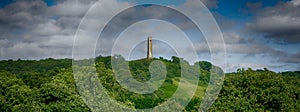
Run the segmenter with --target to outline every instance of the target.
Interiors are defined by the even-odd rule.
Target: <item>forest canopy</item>
[[[91,111],[91,108],[87,105],[78,92],[73,75],[71,59],[54,59],[51,58],[42,60],[4,60],[0,61],[0,111],[78,111]],[[116,72],[124,73],[124,70],[113,70],[112,63],[112,58],[117,58],[114,56],[100,56],[95,59],[95,65],[99,80],[105,89],[109,96],[118,102],[133,109],[143,109],[152,108],[168,100],[176,91],[181,79],[181,70],[186,67],[189,74],[193,78],[195,73],[199,73],[197,89],[189,103],[184,107],[177,105],[166,106],[166,110],[172,109],[174,110],[182,108],[186,111],[198,111],[204,94],[212,74],[211,68],[216,67],[209,62],[203,61],[196,62],[192,65],[188,64],[184,59],[174,56],[169,60],[161,58],[143,59],[128,61],[130,73],[135,80],[139,82],[146,82],[150,80],[152,73],[148,71],[150,64],[154,61],[160,61],[166,66],[166,77],[161,86],[152,93],[146,94],[139,94],[128,90],[120,85],[115,76]],[[260,70],[244,69],[242,68],[232,73],[226,73],[222,88],[216,100],[208,111],[296,111],[300,110],[300,71],[292,71],[276,73],[267,69]],[[109,111],[110,109],[114,110],[114,106],[106,105],[106,107],[101,107],[100,109]],[[192,83],[184,81],[183,85],[189,88]],[[89,74],[80,74],[85,78]],[[81,83],[86,83],[84,79]],[[161,69],[163,67],[157,67]]]

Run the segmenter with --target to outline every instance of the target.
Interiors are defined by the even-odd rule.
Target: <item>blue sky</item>
[[[241,67],[258,69],[267,68],[278,72],[283,71],[296,70],[300,70],[300,10],[300,0],[205,0],[201,0],[208,8],[213,15],[221,29],[226,44],[227,54],[227,72],[231,72]],[[30,1],[16,0],[2,0],[0,3],[0,60],[13,59],[41,59],[50,57],[55,58],[68,58],[72,57],[72,42],[80,22],[91,6],[95,4],[96,0],[34,0]],[[173,26],[167,23],[160,21],[145,21],[134,24],[123,32],[120,38],[127,38],[128,44],[124,44],[122,48],[131,50],[133,57],[128,57],[131,59],[143,58],[145,50],[142,42],[134,44],[136,48],[132,48],[129,44],[131,39],[144,39],[150,34],[155,38],[168,39],[163,37],[174,37],[177,41],[170,38],[175,43],[174,48],[179,47],[182,52],[189,53],[190,49],[184,49],[184,45],[179,44],[184,36],[180,33],[174,32],[178,30]],[[211,61],[208,47],[204,37],[198,33],[191,27],[189,22],[181,21],[177,22],[184,28],[184,32],[189,32],[192,36],[193,43],[198,45],[196,49],[199,56],[199,60],[204,60]],[[97,13],[104,16],[109,15],[109,13],[122,8],[122,6],[127,7],[132,7],[136,3],[142,3],[149,2],[149,0],[110,0],[106,8],[99,8]],[[193,0],[153,0],[153,2],[176,8],[189,7],[193,13],[200,13],[199,5],[194,3]],[[149,14],[153,14],[159,18],[166,18],[172,20],[179,19],[172,16],[172,12],[165,9],[154,9],[156,7],[148,6],[150,10],[145,10],[145,15]],[[157,57],[162,56],[169,59],[174,53],[171,46],[166,47],[167,43],[161,43],[161,41],[157,41],[157,46],[164,46],[165,50],[158,47],[154,55]],[[116,19],[126,23],[132,21],[131,15],[138,14],[133,12]],[[103,22],[101,18],[88,18],[91,28]],[[108,45],[99,51],[99,54],[107,55],[110,53],[103,53],[112,46]],[[82,40],[82,44],[86,44],[94,41],[87,39]],[[218,50],[218,45],[211,48]],[[110,43],[111,39],[104,39],[106,41]],[[119,25],[112,25],[113,28]],[[110,8],[113,10],[105,10]]]
[[[223,15],[227,15],[225,16],[231,18],[236,19],[240,19],[245,17],[249,17],[249,14],[246,14],[241,11],[245,10],[247,11],[247,2],[255,3],[260,2],[262,3],[262,8],[265,7],[271,7],[277,4],[278,2],[283,1],[283,2],[288,0],[240,0],[236,1],[232,0],[219,0],[218,3],[218,7],[217,9],[213,9],[213,11],[216,11]]]

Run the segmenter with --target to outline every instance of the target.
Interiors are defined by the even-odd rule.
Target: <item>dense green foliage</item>
[[[221,111],[260,111],[300,111],[300,81],[299,76],[277,74],[277,73],[267,70],[268,69],[256,71],[249,69],[247,70],[240,70],[235,73],[227,74],[224,83],[223,87],[219,95],[219,97],[214,104],[211,109],[211,111],[217,111],[215,110]],[[296,74],[298,72],[289,72],[290,74],[294,73]]]
[[[150,94],[139,94],[131,92],[121,86],[116,79],[112,71],[108,72],[107,73],[107,69],[114,68],[110,66],[105,66],[105,64],[103,63],[109,62],[110,58],[104,58],[96,64],[99,75],[100,80],[102,84],[109,92],[110,96],[117,100],[117,101],[124,102],[131,102],[135,108],[140,109],[152,108],[165,101],[173,95],[176,90],[178,86],[178,85],[174,83],[180,81],[175,77],[180,77],[181,75],[181,67],[186,67],[189,71],[187,75],[194,75],[191,73],[196,73],[198,72],[196,71],[200,69],[193,69],[197,67],[191,66],[184,60],[177,57],[172,57],[172,61],[169,60],[159,59],[154,58],[150,60],[151,59],[143,59],[132,61],[129,62],[129,68],[134,79],[140,82],[144,82],[149,80],[150,78],[149,66],[152,61],[158,60],[162,61],[165,65],[167,69],[166,79],[165,80],[161,87],[157,89],[157,90]],[[202,82],[198,84],[207,85],[208,80],[205,81],[207,82]],[[118,71],[115,72],[120,72],[121,73],[126,72],[126,71],[122,69]],[[209,73],[210,72],[202,73],[203,74],[207,74],[204,76],[209,77]],[[106,67],[106,70],[101,68]],[[181,65],[180,62],[185,63]],[[126,81],[130,82],[132,81],[128,80]],[[201,71],[205,71],[203,70],[201,69]]]
[[[73,61],[69,59],[48,59],[36,61],[28,60],[14,60],[0,61],[0,111],[87,111],[91,111],[85,103],[77,91],[71,66]],[[262,70],[248,70],[240,69],[234,73],[226,74],[223,87],[216,102],[211,106],[210,111],[296,111],[300,110],[300,102],[299,98],[300,86],[299,72],[289,72],[275,73],[266,69]],[[193,98],[185,108],[185,111],[197,111],[200,106],[204,92],[210,79],[212,64],[208,62],[198,62],[193,65],[189,65],[188,62],[180,58],[173,56],[171,61],[162,58],[146,59],[142,59],[133,61],[129,61],[129,69],[134,79],[140,82],[147,82],[150,78],[149,66],[155,59],[164,63],[167,71],[166,78],[161,87],[150,94],[138,94],[130,91],[120,85],[114,74],[118,72],[122,73],[127,71],[121,70],[113,70],[111,58],[121,58],[114,56],[107,57],[98,57],[94,60],[97,71],[99,80],[111,98],[113,98],[121,104],[126,105],[132,108],[141,109],[152,108],[168,100],[173,95],[177,88],[181,77],[181,70],[185,69],[192,79],[194,73],[200,73],[198,88]],[[104,107],[100,107],[101,111],[106,110],[103,108],[115,108],[109,104]],[[165,108],[180,108],[180,105],[175,104]],[[82,77],[89,77],[89,74],[81,74]],[[90,82],[82,79],[83,84]],[[183,83],[188,88],[190,83]],[[194,65],[199,65],[199,69]],[[82,70],[91,68],[81,68]],[[96,91],[94,94],[99,95]]]

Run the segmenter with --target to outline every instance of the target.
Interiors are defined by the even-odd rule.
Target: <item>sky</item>
[[[221,46],[220,43],[212,41],[208,44],[207,38],[202,34],[192,22],[172,9],[179,9],[186,8],[188,13],[196,15],[205,13],[196,0],[152,0],[155,2],[172,8],[161,7],[156,5],[144,5],[124,10],[124,8],[147,2],[152,3],[147,0],[104,0],[97,2],[97,0],[1,0],[0,5],[0,60],[15,59],[27,59],[34,60],[49,58],[72,58],[73,43],[77,36],[85,37],[77,42],[78,46],[83,46],[87,44],[95,43],[97,47],[93,50],[98,55],[106,55],[119,54],[123,55],[128,59],[137,59],[146,57],[146,39],[150,35],[154,38],[153,53],[155,57],[163,57],[169,59],[174,55],[180,56],[193,63],[192,57],[196,52],[197,60],[203,60],[212,62],[211,54],[211,50],[215,51],[217,56]],[[276,72],[291,71],[300,71],[300,0],[200,0],[208,9],[216,21],[223,36],[226,52],[226,62],[222,67],[226,66],[226,72],[232,72],[239,68],[247,68],[260,69],[267,68]],[[80,47],[79,54],[83,54],[91,48]],[[103,33],[99,34],[101,30],[90,30],[103,27]],[[89,30],[86,34],[82,35],[81,31],[85,31]],[[95,37],[100,38],[95,42],[95,38],[90,37]],[[206,22],[206,20],[199,19],[199,21]],[[117,13],[117,16],[112,16],[113,13]],[[99,6],[94,6],[99,2]],[[123,12],[118,12],[118,10],[123,10]],[[112,21],[107,22],[108,18]],[[86,16],[90,14],[95,16]],[[83,18],[86,24],[83,24]]]

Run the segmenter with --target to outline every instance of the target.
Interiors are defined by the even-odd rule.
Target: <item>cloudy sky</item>
[[[209,47],[203,34],[198,32],[193,23],[186,21],[184,17],[176,15],[177,13],[167,8],[156,6],[146,5],[127,10],[114,17],[107,25],[105,20],[115,11],[122,10],[122,7],[132,7],[139,3],[144,3],[148,0],[133,1],[119,0],[109,0],[102,6],[94,7],[94,11],[88,11],[98,0],[1,0],[0,5],[0,60],[13,59],[43,59],[51,57],[54,58],[71,58],[74,39],[75,35],[80,33],[81,30],[88,30],[84,27],[95,28],[106,26],[97,43],[96,54],[103,55],[107,55],[119,53],[128,57],[128,59],[136,59],[146,57],[146,47],[145,40],[149,34],[154,38],[154,56],[169,58],[179,52],[185,54],[187,61],[191,51],[195,50],[198,56],[198,60],[204,60],[211,61],[211,54],[210,50],[218,51],[219,44],[210,43]],[[279,72],[281,71],[300,70],[300,0],[240,0],[236,1],[228,0],[201,0],[210,11],[220,28],[224,39],[227,52],[226,59],[227,59],[226,72],[234,71],[238,68],[243,67],[250,67],[255,69],[266,68]],[[191,13],[197,14],[204,10],[193,0],[183,0],[179,1],[169,0],[160,0],[160,4],[179,9],[187,6]],[[89,44],[94,42],[90,37],[96,36],[99,37],[99,30],[87,32],[84,39],[78,40],[79,44]],[[96,13],[100,16],[86,16],[88,12],[91,14]],[[186,36],[190,36],[190,41],[183,40]],[[81,51],[84,53],[88,48],[83,47]],[[86,24],[80,24],[84,17]],[[194,45],[192,50],[189,41]],[[148,21],[147,18],[153,18]]]

